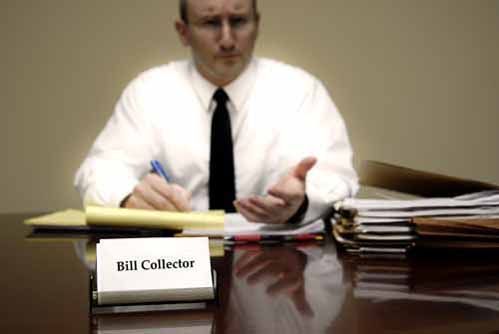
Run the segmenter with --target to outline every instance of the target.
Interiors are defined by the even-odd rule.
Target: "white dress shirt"
[[[358,190],[357,177],[352,165],[352,152],[344,122],[323,85],[309,74],[297,68],[273,60],[255,58],[237,79],[224,88],[230,99],[228,106],[232,127],[237,199],[252,195],[263,195],[283,175],[303,158],[315,155],[319,162],[308,174],[306,186],[310,204],[307,216],[311,217],[318,214],[334,201],[354,194]],[[183,60],[154,68],[142,73],[128,85],[117,104],[114,113],[96,140],[75,177],[75,184],[85,203],[117,207],[150,170],[150,161],[155,158],[162,163],[173,182],[192,192],[192,206],[194,210],[208,210],[208,192],[211,120],[215,106],[212,96],[217,88],[201,76],[191,61]]]

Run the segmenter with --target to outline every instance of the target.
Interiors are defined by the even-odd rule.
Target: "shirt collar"
[[[223,88],[225,90],[236,110],[237,111],[242,109],[252,88],[256,78],[256,60],[252,59],[246,68],[238,78]],[[203,77],[196,68],[194,63],[192,60],[189,65],[190,74],[194,89],[202,105],[203,109],[209,111],[213,95],[218,87],[214,85]]]

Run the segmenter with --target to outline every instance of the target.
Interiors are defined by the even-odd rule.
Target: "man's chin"
[[[222,78],[225,78],[232,81],[233,80],[237,78],[241,73],[244,67],[240,65],[242,64],[236,63],[224,63],[223,65],[219,67],[218,71],[218,76]]]
[[[220,62],[222,66],[231,68],[234,67],[240,66],[241,59],[239,57],[235,57],[235,56],[233,57],[226,57],[220,58]]]

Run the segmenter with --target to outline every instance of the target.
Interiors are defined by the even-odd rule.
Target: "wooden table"
[[[499,261],[497,255],[424,254],[408,258],[374,258],[349,255],[338,250],[331,239],[319,244],[292,244],[273,246],[244,245],[226,248],[224,256],[212,258],[212,264],[219,276],[220,297],[217,304],[210,305],[206,310],[157,312],[103,316],[91,316],[89,305],[89,271],[94,266],[92,254],[87,253],[92,237],[30,235],[31,230],[22,224],[23,220],[32,214],[2,214],[0,218],[2,226],[1,239],[1,259],[4,269],[0,279],[4,290],[1,306],[0,328],[5,333],[160,333],[421,333],[499,333]]]

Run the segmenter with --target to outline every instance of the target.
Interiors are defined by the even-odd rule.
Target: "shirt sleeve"
[[[290,121],[289,131],[284,136],[282,152],[285,152],[284,165],[293,166],[305,157],[314,156],[318,159],[317,163],[307,175],[306,186],[306,192],[309,199],[309,206],[304,221],[314,219],[320,216],[337,200],[355,195],[358,189],[358,178],[353,166],[353,153],[344,121],[322,83],[316,79],[312,79],[300,107]]]
[[[74,184],[81,196],[85,205],[99,205],[111,207],[118,207],[123,199],[130,194],[135,186],[148,170],[149,162],[154,155],[153,130],[149,120],[145,115],[145,109],[143,105],[143,94],[146,90],[142,81],[138,78],[130,83],[117,103],[113,114],[94,143],[90,151],[75,175]]]

